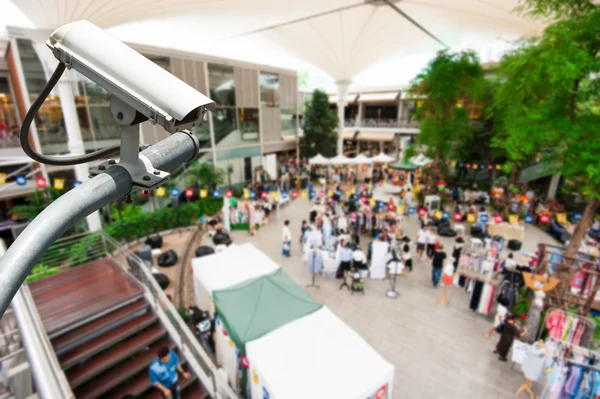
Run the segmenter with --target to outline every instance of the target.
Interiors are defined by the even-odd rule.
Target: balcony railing
[[[359,120],[359,127],[380,128],[418,128],[419,124],[415,122],[401,121],[391,118],[382,118],[378,119],[374,118],[370,118],[366,119]]]

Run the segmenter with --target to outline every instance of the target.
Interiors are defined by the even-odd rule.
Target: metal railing
[[[74,394],[60,365],[47,335],[28,286],[24,283],[14,297],[12,303],[12,308],[20,333],[23,347],[25,351],[38,395],[43,399],[53,399],[57,398],[66,399],[74,398]]]
[[[399,121],[394,118],[383,118],[379,119],[373,118],[366,118],[358,121],[358,126],[361,127],[384,128],[419,128],[419,123],[413,122],[403,121]]]
[[[127,244],[123,245],[107,235],[101,234],[102,241],[104,245],[104,252],[123,268],[125,263],[130,267],[128,271],[143,285],[147,297],[153,309],[159,317],[186,358],[190,366],[213,398],[227,398],[231,399],[239,397],[219,374],[217,368],[209,354],[205,351],[171,302],[155,280],[149,267],[136,255],[130,251]]]

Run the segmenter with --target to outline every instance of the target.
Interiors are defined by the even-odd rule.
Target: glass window
[[[200,144],[200,148],[211,148],[211,141],[209,124],[208,119],[208,113],[209,112],[205,113],[201,124],[192,127],[191,130],[194,135],[198,138]]]
[[[40,142],[44,152],[49,153],[63,152],[67,150],[66,146],[49,146],[56,144],[67,144],[67,136],[59,97],[53,95],[49,95],[42,105],[35,118],[35,122]],[[46,78],[43,67],[32,45],[31,41],[24,39],[17,39],[17,48],[18,46],[26,86],[31,102],[35,101],[46,85]]]
[[[76,97],[76,103],[87,104],[87,115],[80,113],[78,108],[78,113],[80,125],[85,140],[93,140],[98,141],[120,139],[120,124],[115,120],[110,111],[110,94],[102,87],[81,75],[78,73],[78,89],[80,96]],[[90,126],[91,134],[89,138],[84,134],[84,126]]]
[[[230,186],[240,184],[244,184],[253,180],[255,168],[261,165],[260,146],[254,146],[252,147],[240,148],[217,151],[216,155],[217,159],[217,166],[225,170],[226,172],[226,184]]]
[[[20,123],[17,118],[14,104],[11,97],[8,79],[4,77],[0,77],[0,147],[12,147],[19,146],[19,139],[18,139],[20,127]]]
[[[237,129],[236,108],[216,108],[212,114],[215,139],[215,144],[218,146],[234,146],[240,144],[239,133]]]
[[[235,80],[233,67],[213,64],[208,64],[209,86],[211,99],[219,106],[235,106],[236,102],[235,93]]]
[[[279,107],[279,75],[271,73],[261,72],[260,75],[261,102],[262,106],[275,107]]]
[[[239,129],[240,127],[241,143],[244,144],[257,143],[259,140],[259,110],[256,108],[238,108]]]
[[[295,135],[297,130],[296,127],[296,114],[294,110],[286,109],[281,109],[281,136],[291,136]]]

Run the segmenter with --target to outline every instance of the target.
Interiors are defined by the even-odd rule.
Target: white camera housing
[[[190,128],[201,123],[205,112],[214,110],[215,104],[212,100],[90,22],[81,20],[60,27],[54,31],[46,42],[56,58],[69,68],[73,68],[101,86],[111,94],[136,111],[135,118],[126,124],[134,125],[148,120],[161,126],[170,133]]]

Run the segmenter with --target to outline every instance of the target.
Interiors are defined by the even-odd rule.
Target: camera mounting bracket
[[[125,103],[115,96],[111,96],[110,103],[110,107],[111,113],[117,122],[121,125],[120,160],[109,159],[96,167],[90,168],[90,175],[93,176],[103,173],[110,168],[115,167],[125,168],[131,177],[134,186],[144,190],[150,190],[159,186],[169,178],[170,173],[155,169],[147,158],[139,153],[140,151],[139,122],[136,121],[137,111]]]

